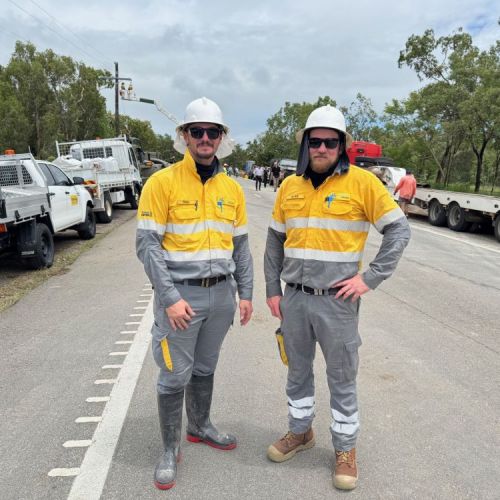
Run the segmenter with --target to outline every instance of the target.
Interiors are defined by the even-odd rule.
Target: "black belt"
[[[211,277],[199,279],[188,279],[178,282],[174,282],[174,284],[180,284],[192,286],[198,286],[207,288],[215,285],[220,282],[226,281],[227,278],[226,274],[222,276]]]
[[[301,290],[304,293],[311,295],[335,295],[340,289],[340,287],[336,287],[327,289],[317,289],[310,287],[304,285],[299,283],[287,283],[287,286],[297,290]]]

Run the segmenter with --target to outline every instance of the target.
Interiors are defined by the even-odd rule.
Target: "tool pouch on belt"
[[[278,328],[275,333],[278,345],[279,354],[282,361],[285,366],[288,366],[288,359],[285,350],[283,335],[280,328]]]

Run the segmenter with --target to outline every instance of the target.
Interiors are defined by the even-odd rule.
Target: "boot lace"
[[[339,465],[343,463],[346,463],[349,467],[353,467],[354,465],[354,456],[351,452],[347,451],[340,451],[336,452],[337,465]]]

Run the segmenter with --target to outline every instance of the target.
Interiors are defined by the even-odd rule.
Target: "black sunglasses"
[[[190,127],[188,129],[190,134],[193,139],[202,139],[206,131],[208,139],[213,140],[217,139],[221,136],[222,132],[221,128],[213,127],[206,128],[200,127]]]
[[[318,138],[309,138],[309,139],[308,143],[310,148],[316,149],[320,148],[322,143],[324,143],[326,148],[329,149],[335,149],[338,145],[340,141],[339,138],[330,138],[326,139]]]

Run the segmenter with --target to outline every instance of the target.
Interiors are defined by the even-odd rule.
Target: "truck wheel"
[[[105,193],[104,198],[104,211],[96,213],[98,222],[103,223],[109,223],[112,221],[113,211],[113,207],[111,197],[109,193]]]
[[[35,229],[35,250],[33,257],[25,258],[27,257],[21,258],[22,263],[27,269],[36,270],[43,268],[49,268],[52,266],[54,258],[54,244],[52,235],[47,225],[38,222]]]
[[[499,243],[500,241],[500,212],[496,217],[493,224],[494,226],[494,233],[496,238]]]
[[[135,210],[138,208],[139,192],[135,184],[127,188],[126,195],[126,200],[130,205],[131,209]]]
[[[457,203],[453,203],[448,206],[447,223],[448,227],[453,230],[461,232],[466,230],[470,227],[470,223],[466,219],[466,213],[464,209],[460,207]]]
[[[86,208],[86,218],[84,222],[79,225],[77,230],[78,234],[81,239],[85,240],[94,239],[96,232],[96,221],[94,213],[92,207],[88,206]]]
[[[429,205],[428,212],[428,220],[431,225],[438,226],[444,226],[447,220],[445,208],[440,204],[438,200],[432,200]]]

